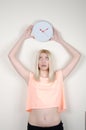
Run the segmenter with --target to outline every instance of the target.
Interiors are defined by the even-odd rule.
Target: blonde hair
[[[35,69],[34,75],[36,80],[39,80],[40,77],[39,72],[38,63],[39,57],[41,53],[46,53],[48,55],[49,59],[49,80],[52,81],[53,81],[55,76],[54,75],[54,69],[53,58],[54,58],[50,51],[46,49],[41,49],[43,50],[39,50],[36,56]]]

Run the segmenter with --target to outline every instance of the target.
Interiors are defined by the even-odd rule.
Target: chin
[[[48,68],[44,68],[46,69],[39,69],[43,71],[48,71]]]

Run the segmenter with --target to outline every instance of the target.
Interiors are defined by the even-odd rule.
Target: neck
[[[44,78],[48,77],[49,72],[47,71],[42,71],[41,69],[40,74],[41,77],[46,77]]]

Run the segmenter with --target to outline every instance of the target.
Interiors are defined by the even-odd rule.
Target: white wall
[[[66,1],[58,0],[17,0],[13,1],[11,0],[3,1],[5,0],[0,1],[0,130],[26,130],[27,125],[28,113],[25,111],[27,86],[25,82],[15,70],[10,62],[8,58],[8,53],[19,37],[25,29],[29,25],[33,23],[37,20],[41,20],[42,19],[50,21],[57,29],[61,32],[64,39],[81,52],[82,56],[81,60],[77,66],[71,74],[65,81],[65,89],[67,105],[67,109],[66,112],[61,114],[62,115],[62,119],[64,123],[65,130],[84,130],[85,128],[85,121],[86,99],[86,81],[85,83],[86,77],[86,42],[85,36],[86,32],[86,13],[85,15],[86,9],[86,1],[84,0],[64,0]],[[56,64],[59,66],[63,66],[65,61],[69,58],[68,55],[65,50],[62,46],[56,43],[43,43],[37,42],[31,39],[25,42],[20,54],[20,59],[28,68],[32,66],[33,60],[31,63],[31,56],[33,56],[33,51],[35,54],[35,50],[37,50],[41,48],[46,48],[50,49],[57,58],[57,60]]]

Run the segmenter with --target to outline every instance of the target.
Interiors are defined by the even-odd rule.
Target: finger
[[[31,35],[30,37],[34,39],[35,39],[35,37]]]
[[[49,39],[50,41],[54,40],[54,37],[53,37]]]
[[[33,27],[33,25],[31,25],[28,27],[32,29]]]
[[[34,25],[30,25],[27,29],[27,31],[32,30],[33,26]]]
[[[48,40],[51,41],[53,39],[51,38]]]

